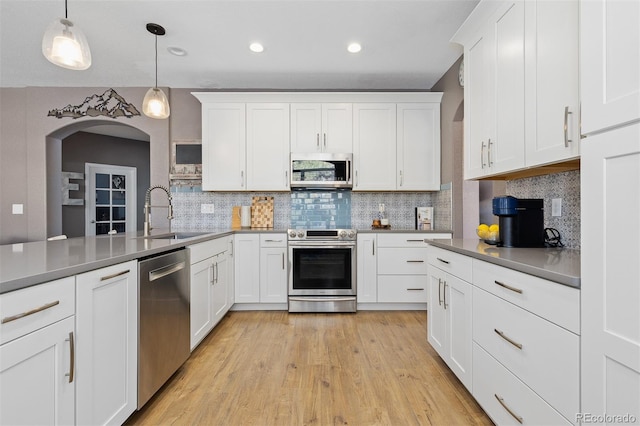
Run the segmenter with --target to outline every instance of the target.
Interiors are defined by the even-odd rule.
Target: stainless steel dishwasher
[[[138,263],[139,281],[139,299],[138,364],[138,394],[137,405],[139,410],[188,358],[190,354],[190,321],[189,260],[187,250],[181,249],[176,251],[143,259]]]

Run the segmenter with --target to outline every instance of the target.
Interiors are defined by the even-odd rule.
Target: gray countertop
[[[433,234],[438,234],[447,233],[452,234],[452,230],[428,230],[402,229],[396,229],[392,228],[388,229],[380,229],[366,228],[364,229],[357,229],[358,233],[410,233]]]
[[[580,251],[563,248],[510,248],[498,247],[487,244],[477,239],[438,239],[430,242],[431,245],[522,272],[575,288],[580,288]]]

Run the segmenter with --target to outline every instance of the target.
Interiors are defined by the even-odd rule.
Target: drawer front
[[[407,274],[409,275],[422,274],[426,275],[428,267],[427,252],[427,248],[379,248],[377,259],[378,274]]]
[[[483,289],[542,317],[575,333],[580,335],[580,290],[543,279],[476,259],[473,259],[473,284]]]
[[[568,421],[521,381],[511,373],[474,342],[473,347],[473,396],[491,418],[496,425],[518,425],[522,424],[529,425],[571,425]],[[515,417],[520,417],[522,421],[518,422]],[[502,398],[502,404],[498,399]]]
[[[216,239],[188,246],[190,259],[190,263],[194,264],[208,258],[223,252],[228,249],[228,242],[229,236]]]
[[[0,295],[0,305],[1,309],[0,318],[0,345],[75,314],[75,276],[61,279]]]
[[[572,418],[579,410],[579,337],[572,333],[495,296],[481,289],[473,288],[473,340],[568,419]]]
[[[377,235],[378,247],[427,247],[428,242],[431,237],[427,239],[426,235],[432,235],[430,234],[415,233],[392,234],[381,233]]]
[[[428,260],[430,264],[443,270],[465,281],[470,282],[472,281],[472,258],[458,253],[432,246],[428,246]]]
[[[386,302],[391,303],[427,303],[427,294],[428,283],[426,275],[419,275],[415,276],[407,275],[396,276],[390,275],[378,276],[378,302],[382,303]]]
[[[287,247],[287,235],[284,233],[279,233],[275,234],[270,233],[266,234],[260,234],[260,247]]]

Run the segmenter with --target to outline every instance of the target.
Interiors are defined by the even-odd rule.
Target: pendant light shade
[[[145,26],[149,32],[155,35],[155,86],[148,90],[144,98],[142,108],[145,115],[151,118],[162,119],[168,118],[170,114],[170,108],[168,100],[164,92],[157,87],[157,71],[158,67],[157,62],[157,37],[165,34],[165,30],[161,25],[150,23]]]
[[[42,44],[42,54],[52,63],[61,67],[73,70],[84,70],[90,67],[92,61],[91,54],[87,40],[83,32],[73,24],[73,22],[67,19],[67,2],[65,1],[65,18],[58,18],[49,25],[43,37]]]

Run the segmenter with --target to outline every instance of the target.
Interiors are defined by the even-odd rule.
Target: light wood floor
[[[290,314],[282,311],[234,312],[229,313],[200,345],[183,366],[145,407],[130,418],[126,424],[155,425],[347,425],[491,425],[490,420],[426,341],[426,313],[417,311],[362,311],[355,314]]]

